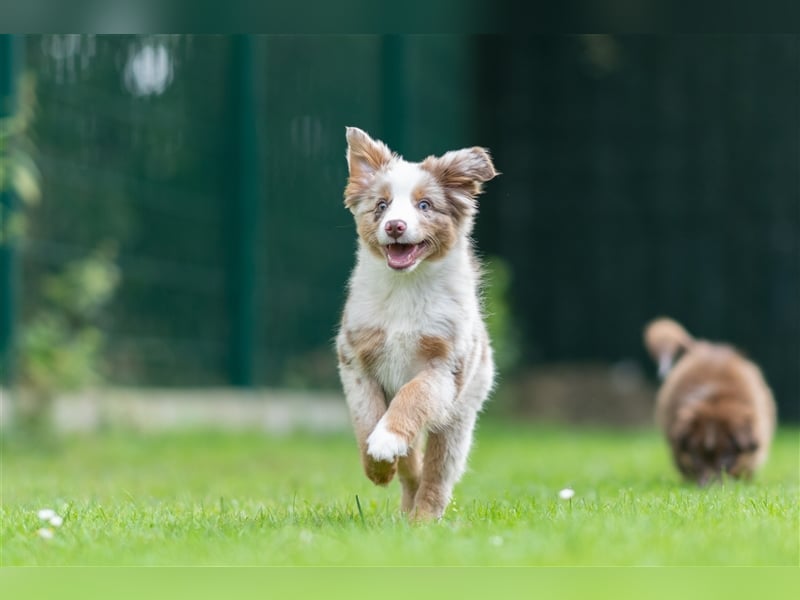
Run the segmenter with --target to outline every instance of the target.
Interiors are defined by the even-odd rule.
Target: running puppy
[[[494,383],[493,353],[482,317],[479,296],[480,273],[470,237],[482,184],[497,175],[487,150],[476,147],[450,151],[439,157],[430,156],[420,163],[408,162],[358,128],[346,128],[349,179],[344,194],[344,205],[353,213],[358,234],[356,264],[351,275],[337,343],[339,371],[367,477],[377,485],[387,485],[397,473],[402,486],[402,509],[417,521],[440,518],[450,500],[453,488],[464,472],[477,416]]]
[[[659,374],[663,381],[656,400],[656,420],[668,439],[676,466],[685,477],[702,485],[721,478],[723,473],[733,477],[749,478],[766,459],[776,423],[776,411],[772,394],[757,366],[729,346],[695,339],[679,324],[669,319],[661,318],[653,321],[645,328],[644,337],[646,347],[659,366]]]

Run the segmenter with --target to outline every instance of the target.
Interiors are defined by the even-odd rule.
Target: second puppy
[[[703,485],[726,476],[749,478],[766,460],[775,428],[776,412],[773,396],[759,368],[730,346],[694,339],[678,322],[661,317],[649,323],[644,332],[645,346],[659,366],[659,375],[664,378],[656,399],[656,420],[668,439],[676,466],[686,478]]]

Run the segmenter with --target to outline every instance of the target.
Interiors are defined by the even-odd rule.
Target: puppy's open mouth
[[[392,269],[399,270],[404,270],[414,265],[424,253],[427,247],[427,242],[423,242],[416,244],[403,244],[397,243],[384,246],[388,264]]]

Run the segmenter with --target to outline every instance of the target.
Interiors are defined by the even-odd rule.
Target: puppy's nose
[[[393,238],[397,239],[402,236],[406,229],[407,225],[405,221],[401,220],[389,220],[385,225],[385,230],[388,235]]]

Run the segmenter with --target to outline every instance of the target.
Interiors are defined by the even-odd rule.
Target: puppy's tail
[[[649,323],[644,330],[644,343],[650,354],[657,363],[659,377],[663,379],[673,367],[679,352],[689,350],[694,343],[694,338],[676,321],[666,318],[657,318]]]

